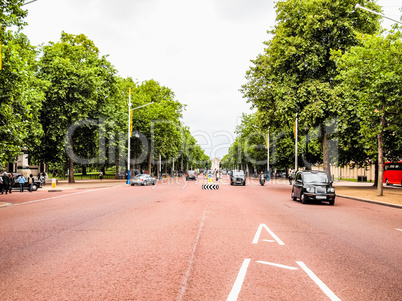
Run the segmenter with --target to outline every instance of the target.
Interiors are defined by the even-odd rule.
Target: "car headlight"
[[[307,186],[306,191],[309,192],[313,193],[314,191],[314,187],[308,187]]]
[[[329,193],[334,193],[335,191],[336,190],[332,187],[328,188],[328,190]]]

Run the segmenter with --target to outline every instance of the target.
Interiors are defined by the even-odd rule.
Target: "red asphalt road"
[[[10,196],[0,196],[0,201],[17,204],[0,209],[0,300],[337,300],[402,300],[402,211],[398,209],[338,198],[334,206],[315,204],[303,205],[290,199],[290,185],[267,184],[263,187],[250,182],[245,186],[234,187],[221,184],[218,191],[205,191],[201,189],[202,181],[184,183],[177,179],[146,187],[133,187],[129,186],[48,193],[44,191],[15,193]]]

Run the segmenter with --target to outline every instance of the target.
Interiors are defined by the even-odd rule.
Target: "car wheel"
[[[134,186],[133,182],[131,185],[132,186]]]
[[[298,200],[297,199],[297,197],[295,197],[294,190],[292,190],[291,197],[293,200],[294,201]]]
[[[301,203],[304,204],[308,203],[307,202],[307,200],[304,193],[302,195],[301,193],[300,200],[301,198]]]
[[[329,205],[334,205],[335,201],[335,199],[329,201]]]
[[[388,180],[387,178],[385,181],[385,182],[387,186],[391,185]]]
[[[38,187],[35,185],[32,186],[32,191],[37,191]]]
[[[153,185],[157,184],[156,183],[155,179],[152,184]]]
[[[247,185],[246,184],[245,180],[243,183],[243,186]]]

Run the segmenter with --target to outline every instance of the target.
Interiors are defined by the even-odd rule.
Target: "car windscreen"
[[[328,183],[328,178],[326,174],[324,173],[307,173],[309,174],[304,174],[304,182],[307,183]]]
[[[233,171],[233,176],[236,177],[240,177],[244,176],[244,172],[242,171]]]

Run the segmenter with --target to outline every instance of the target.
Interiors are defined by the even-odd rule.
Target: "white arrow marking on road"
[[[275,242],[275,240],[271,240],[263,239],[263,241],[268,242]]]
[[[269,262],[261,261],[255,261],[258,263],[274,266],[287,269],[293,270],[297,270],[298,268],[288,266],[280,264],[273,263]]]
[[[280,245],[285,245],[268,227],[264,224],[260,224],[256,234],[252,243],[255,244],[257,244],[260,236],[261,234],[262,228],[265,228],[270,234],[278,243]]]
[[[340,301],[340,300],[324,283],[308,268],[307,267],[304,263],[300,261],[296,261],[296,262],[308,275],[320,288],[332,301]]]
[[[238,275],[231,291],[227,299],[227,301],[236,301],[240,292],[242,286],[247,270],[249,264],[251,260],[249,259],[245,259],[242,265]]]

